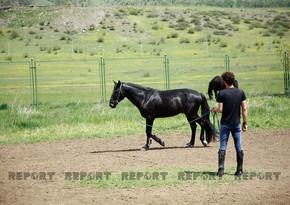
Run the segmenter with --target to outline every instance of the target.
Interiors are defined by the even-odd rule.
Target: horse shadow
[[[130,152],[137,152],[144,151],[139,148],[136,148],[132,149],[125,149],[109,150],[100,150],[88,152],[91,154],[96,154],[109,153],[113,153]],[[170,147],[154,147],[147,150],[146,151],[162,150],[166,150],[183,149],[193,149],[208,148],[212,148],[209,146],[206,147],[202,146],[187,147],[183,146],[172,146]]]

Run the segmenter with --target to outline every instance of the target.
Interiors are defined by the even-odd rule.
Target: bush
[[[239,24],[240,22],[240,17],[238,15],[234,15],[236,16],[233,16],[230,18],[233,24]]]
[[[99,43],[103,43],[104,42],[104,38],[103,37],[99,37],[97,41]]]
[[[4,103],[6,104],[3,103],[1,104],[0,105],[0,110],[5,110],[9,109],[9,108],[8,104]]]
[[[176,33],[172,33],[170,36],[170,38],[178,38],[178,33],[174,32]]]
[[[156,24],[152,26],[152,29],[155,30],[159,30],[159,25]]]
[[[16,31],[12,31],[10,35],[10,39],[12,40],[18,38],[19,36],[19,35]]]
[[[24,53],[23,56],[23,58],[28,58],[30,56],[26,53]]]
[[[36,32],[34,31],[29,31],[29,34],[32,35],[36,34]]]
[[[109,30],[114,31],[115,29],[115,27],[113,25],[109,27]]]
[[[180,23],[174,26],[176,30],[184,30],[188,28],[189,24],[187,22],[181,21],[183,22],[178,22]]]
[[[189,34],[194,34],[195,32],[193,28],[190,28],[188,31]]]
[[[228,33],[225,31],[214,31],[213,34],[216,35],[226,35]]]
[[[196,25],[194,29],[196,32],[201,32],[203,28],[202,26],[198,25]]]
[[[57,45],[54,45],[52,49],[54,51],[56,51],[61,50],[61,47]]]
[[[94,24],[91,24],[89,28],[89,31],[94,31],[96,28]]]
[[[40,46],[40,51],[44,51],[48,49],[47,48],[46,46]]]
[[[190,40],[187,38],[181,38],[180,41],[180,43],[190,43]]]
[[[220,47],[223,47],[221,48],[226,47],[228,46],[226,42],[220,42]]]

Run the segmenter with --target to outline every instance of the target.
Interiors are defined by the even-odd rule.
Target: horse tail
[[[200,94],[202,98],[201,108],[202,118],[202,119],[204,122],[205,123],[206,137],[207,142],[209,143],[213,140],[215,140],[215,133],[216,133],[214,129],[215,129],[213,125],[210,121],[210,108],[207,101],[205,96],[201,93]]]

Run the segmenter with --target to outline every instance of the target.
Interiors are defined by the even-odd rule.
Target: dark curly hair
[[[231,72],[224,72],[221,77],[222,77],[223,81],[227,83],[229,85],[233,85],[235,81],[235,75]]]

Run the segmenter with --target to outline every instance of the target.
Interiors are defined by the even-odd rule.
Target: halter
[[[123,84],[122,82],[120,85],[120,89],[119,87],[120,90],[117,97],[116,103],[118,104],[119,103],[119,99],[121,94],[124,96],[122,92],[122,88]]]

